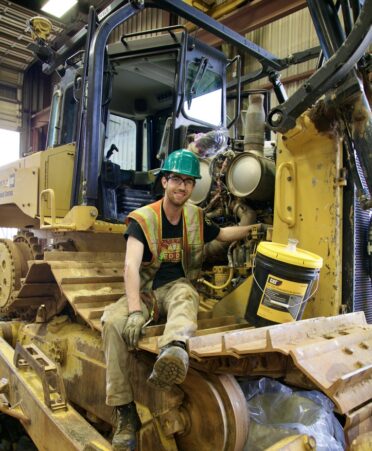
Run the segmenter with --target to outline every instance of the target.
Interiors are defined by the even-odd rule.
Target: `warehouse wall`
[[[121,36],[124,34],[128,34],[140,31],[165,27],[170,24],[170,14],[166,12],[154,8],[150,8],[141,12],[131,19],[126,22],[122,25],[118,26],[112,33],[109,39],[109,43],[120,41]]]
[[[0,128],[15,131],[19,131],[21,126],[21,98],[23,78],[23,74],[19,72],[0,66]]]
[[[304,9],[247,34],[246,37],[252,41],[268,50],[276,56],[284,58],[294,53],[318,46],[319,43],[308,9]],[[292,66],[281,72],[281,79],[286,89],[288,96],[294,93],[304,82],[316,68],[317,60],[313,59],[304,63]],[[251,58],[245,60],[244,73],[248,73],[259,68],[259,64]],[[254,82],[246,87],[252,89],[262,87],[269,88],[270,86],[267,79]],[[272,92],[271,99],[271,108],[278,103],[274,94]]]

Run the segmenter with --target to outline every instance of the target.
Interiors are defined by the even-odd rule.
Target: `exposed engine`
[[[239,284],[241,276],[246,276],[252,265],[251,261],[260,240],[270,238],[273,219],[275,168],[275,154],[272,147],[265,152],[264,146],[265,118],[262,94],[251,94],[249,101],[249,106],[244,118],[243,139],[230,139],[227,130],[219,129],[195,135],[188,147],[200,156],[202,178],[197,182],[190,201],[203,208],[207,217],[222,227],[234,225],[252,225],[251,235],[243,242],[229,244],[216,241],[207,244],[205,248],[206,271],[212,277],[213,285],[204,279],[204,284],[209,287],[208,295],[218,297]]]

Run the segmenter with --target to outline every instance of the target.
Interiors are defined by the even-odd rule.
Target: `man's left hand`
[[[142,311],[135,311],[129,315],[126,325],[123,332],[124,338],[128,346],[133,348],[137,347],[141,330],[144,325],[146,321]]]

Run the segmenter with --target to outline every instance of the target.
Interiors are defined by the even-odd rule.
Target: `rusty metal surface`
[[[359,434],[372,430],[372,325],[367,324],[363,311],[349,314],[332,317],[324,317],[260,328],[245,327],[239,330],[221,331],[205,335],[201,332],[187,341],[192,366],[205,372],[245,376],[256,376],[283,377],[288,383],[309,389],[318,389],[327,395],[335,404],[337,412],[346,416],[345,435],[349,444]],[[140,348],[157,353],[157,337],[153,336],[140,341]]]
[[[247,438],[249,426],[249,416],[244,395],[236,380],[230,375],[215,376],[211,375],[203,375],[190,369],[186,380],[181,387],[185,394],[185,399],[183,406],[190,416],[191,422],[187,430],[177,439],[180,450],[220,450],[225,449],[237,451],[242,450]],[[208,436],[208,445],[205,443]]]
[[[62,310],[67,300],[78,314],[93,328],[100,330],[100,319],[105,306],[119,299],[124,294],[123,276],[122,267],[124,259],[124,253],[100,252],[56,252],[45,253],[44,261],[33,261],[18,293],[12,304],[12,309],[18,311],[31,309],[35,312],[40,305],[44,304],[46,311],[45,318],[48,319]]]
[[[338,412],[347,416],[348,421],[345,429],[351,440],[358,431],[371,429],[371,420],[365,418],[366,408],[370,417],[369,403],[372,398],[372,326],[366,323],[363,311],[354,314],[317,318],[255,329],[246,324],[237,322],[233,317],[200,319],[197,334],[188,340],[188,347],[191,358],[191,366],[206,373],[213,374],[257,377],[263,375],[271,377],[282,377],[289,383],[306,388],[315,388],[326,394],[334,403]],[[54,285],[60,293],[60,298],[70,303],[74,310],[92,329],[101,330],[100,318],[106,305],[116,301],[124,292],[122,269],[124,255],[120,253],[88,252],[56,252],[46,254],[46,261],[32,264],[23,287],[24,293],[38,292],[38,287]],[[146,335],[140,342],[139,348],[154,354],[158,352],[158,338],[162,333],[164,326],[158,325],[147,328]],[[28,305],[26,296],[22,305]]]
[[[124,294],[123,274],[122,269],[124,258],[124,253],[89,252],[54,252],[50,255],[46,255],[53,274],[63,294],[74,309],[92,328],[100,328],[100,317],[102,316],[104,308],[109,304],[119,299]]]
[[[359,312],[335,317],[310,319],[297,322],[266,327],[258,329],[247,329],[208,336],[191,338],[188,343],[190,355],[202,363],[204,359],[228,357],[239,367],[239,362],[245,359],[251,359],[258,354],[275,353],[282,354],[292,361],[297,369],[302,373],[317,387],[333,400],[339,413],[345,413],[368,401],[372,398],[372,326],[367,324],[363,313]]]
[[[39,377],[42,383],[45,403],[53,412],[60,409],[67,410],[66,397],[63,381],[57,366],[43,353],[33,344],[23,346],[19,343],[17,343],[14,355],[14,363],[17,368],[24,368],[22,369],[32,368]]]
[[[29,419],[29,422],[21,421],[38,449],[48,449],[46,444],[51,445],[55,448],[57,442],[59,450],[72,451],[82,450],[86,447],[93,446],[89,449],[111,450],[111,445],[68,404],[67,411],[61,411],[53,412],[45,405],[42,384],[33,371],[20,372],[13,363],[14,350],[0,337],[0,374],[9,381],[9,388],[7,392],[7,398],[11,406],[17,406],[19,413]]]
[[[346,415],[346,419],[344,428],[346,443],[350,446],[353,442],[353,441],[364,434],[370,433],[372,438],[372,399],[370,402],[364,405],[358,409],[351,412]]]

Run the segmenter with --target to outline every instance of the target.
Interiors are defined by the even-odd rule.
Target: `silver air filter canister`
[[[232,161],[227,171],[226,180],[229,191],[234,195],[240,198],[246,197],[255,200],[264,201],[271,200],[274,194],[275,172],[275,163],[271,160],[250,152],[245,152],[236,156]]]
[[[261,94],[250,94],[248,108],[245,116],[244,135],[244,152],[234,157],[231,162],[227,171],[226,177],[226,181],[229,191],[237,197],[261,201],[268,201],[272,200],[274,195],[275,173],[275,163],[270,159],[264,157],[264,151],[265,115],[263,104],[264,96]]]
[[[204,201],[205,201],[208,195],[211,188],[212,180],[209,170],[211,159],[207,158],[208,159],[199,159],[200,165],[200,171],[201,179],[197,179],[194,189],[190,198],[190,202],[194,204],[198,205]]]

